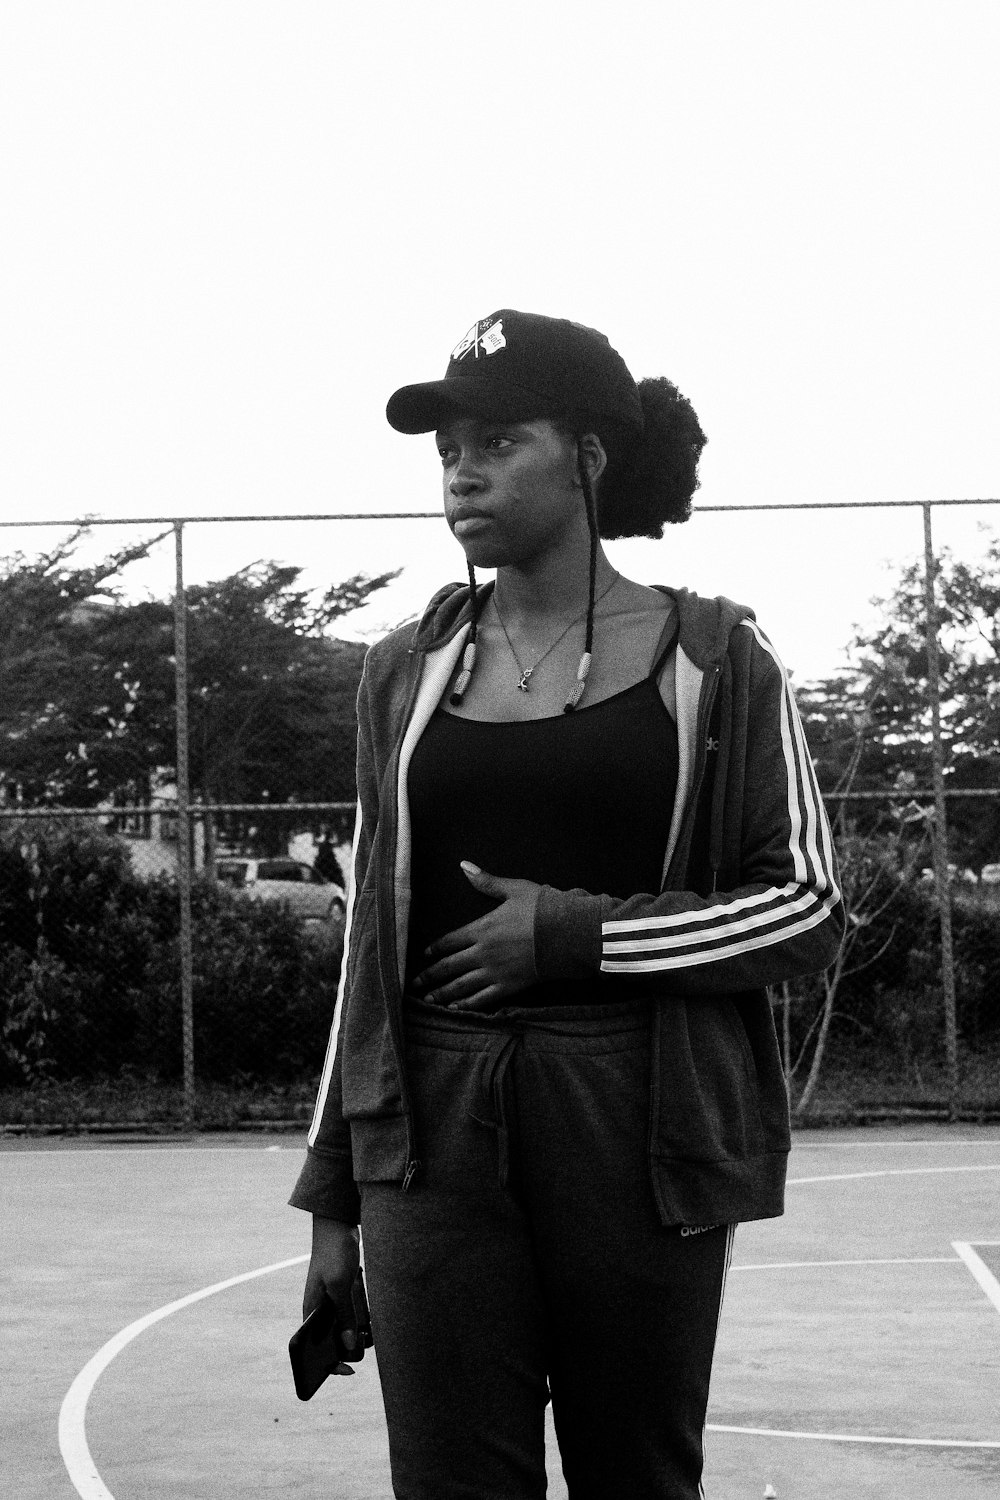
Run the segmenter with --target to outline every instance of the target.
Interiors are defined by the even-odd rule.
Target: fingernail
[[[464,860],[460,862],[460,866],[464,871],[478,875],[482,874],[482,869],[470,861]]]

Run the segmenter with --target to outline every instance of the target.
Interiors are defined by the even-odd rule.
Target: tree
[[[17,552],[0,567],[0,672],[4,686],[0,702],[0,779],[19,788],[23,800],[29,804],[65,795],[72,789],[83,803],[98,800],[102,778],[97,766],[89,763],[91,746],[113,759],[128,696],[119,692],[117,710],[88,687],[101,664],[89,637],[88,621],[116,600],[116,580],[128,564],[144,556],[159,537],[115,553],[93,567],[73,567],[70,560],[85,530],[81,528],[50,552],[31,560]]]
[[[120,572],[153,543],[138,544],[90,569],[71,566],[79,534],[39,559],[14,558],[0,576],[0,664],[6,689],[0,707],[0,775],[27,806],[58,802],[90,807],[108,799],[144,800],[155,777],[172,769],[175,759],[175,675],[172,603],[158,600],[129,603],[121,596]],[[246,801],[338,800],[353,797],[354,701],[364,653],[363,645],[333,639],[329,628],[397,575],[357,576],[318,593],[297,587],[301,569],[261,561],[222,580],[187,590],[191,786],[205,800]]]
[[[853,765],[852,782],[855,790],[886,791],[932,785],[931,712],[922,559],[904,566],[889,597],[874,601],[882,617],[873,629],[855,636],[848,650],[849,666],[830,679],[809,685],[798,694],[823,790],[834,791]],[[977,564],[958,560],[943,548],[935,581],[939,618],[942,735],[945,749],[947,785],[955,790],[1000,786],[1000,538],[993,538]],[[976,865],[997,856],[1000,849],[1000,799],[952,799],[948,810],[956,859]]]
[[[1000,756],[1000,538],[993,537],[980,563],[957,561],[949,549],[942,549],[936,579],[941,653],[942,727],[948,747],[957,755]],[[926,746],[929,733],[928,665],[925,634],[924,567],[922,560],[905,566],[889,599],[879,601],[885,618],[873,631],[856,637],[852,648],[862,672],[879,686],[883,727]]]
[[[927,857],[927,820],[918,818],[914,829],[907,808],[898,808],[894,815],[895,826],[890,832],[859,834],[850,819],[838,818],[837,840],[842,892],[847,920],[844,940],[833,965],[824,972],[800,983],[800,1007],[812,1011],[796,1057],[791,1056],[789,1017],[791,986],[787,983],[782,987],[785,1066],[789,1087],[811,1052],[806,1080],[794,1105],[795,1114],[806,1113],[817,1089],[839,997],[850,979],[874,968],[896,938],[895,916],[901,893],[913,885],[920,860]]]

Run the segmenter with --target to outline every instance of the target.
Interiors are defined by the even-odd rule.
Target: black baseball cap
[[[511,421],[576,414],[605,419],[621,429],[639,433],[644,423],[637,386],[621,356],[615,351],[604,334],[575,322],[503,308],[474,324],[453,350],[443,379],[402,387],[389,400],[386,411],[388,422],[399,432],[413,434],[435,431],[448,417],[461,414]]]

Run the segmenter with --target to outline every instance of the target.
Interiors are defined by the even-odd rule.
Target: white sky
[[[5,0],[0,11],[0,519],[435,509],[440,485],[431,439],[399,437],[384,423],[384,402],[397,385],[443,374],[449,350],[475,319],[503,305],[572,317],[605,330],[637,376],[667,374],[692,398],[709,438],[699,500],[712,503],[1000,496],[1000,316],[998,304],[1000,6],[993,0],[720,0],[595,3],[357,0]],[[923,545],[919,510],[696,518],[658,543],[612,544],[612,559],[638,577],[726,593],[751,603],[799,678],[833,669],[870,595],[888,584],[884,561],[912,556]],[[441,522],[193,527],[186,544],[189,578],[216,577],[260,556],[306,565],[309,582],[404,566],[403,579],[355,622],[370,633],[415,611],[442,580],[463,577],[463,558]],[[968,553],[978,547],[977,520],[1000,528],[1000,506],[937,513],[936,535]],[[170,590],[173,553],[133,570],[133,589]],[[40,548],[59,532],[0,531],[0,550]],[[98,532],[102,549],[136,533]]]

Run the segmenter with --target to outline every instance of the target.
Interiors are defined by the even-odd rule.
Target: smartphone
[[[360,1268],[351,1293],[357,1329],[357,1344],[353,1351],[344,1350],[339,1331],[340,1319],[335,1304],[328,1298],[310,1314],[289,1341],[289,1354],[297,1396],[304,1401],[309,1400],[341,1362],[356,1363],[363,1359],[365,1350],[373,1344],[370,1315],[362,1270]]]

